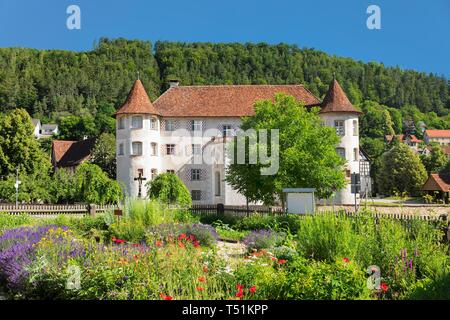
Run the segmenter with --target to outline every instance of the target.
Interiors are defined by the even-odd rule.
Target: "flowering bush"
[[[162,224],[148,229],[147,231],[146,238],[148,243],[151,243],[157,240],[167,241],[168,239],[177,238],[184,234],[183,239],[189,239],[195,243],[205,246],[212,247],[216,243],[218,239],[218,235],[215,229],[211,226],[198,223],[193,224]]]
[[[269,230],[258,230],[254,231],[245,237],[242,241],[249,249],[256,249],[271,248],[282,243],[285,237],[285,235],[281,233],[276,232]]]

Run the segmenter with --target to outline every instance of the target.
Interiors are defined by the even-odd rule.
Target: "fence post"
[[[218,217],[219,216],[223,216],[224,214],[224,204],[220,203],[218,203],[216,208],[217,212]]]
[[[96,205],[94,204],[90,204],[89,203],[88,208],[89,215],[94,216],[95,216],[96,212]]]

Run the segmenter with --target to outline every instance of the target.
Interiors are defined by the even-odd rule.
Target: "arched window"
[[[124,117],[120,117],[118,123],[118,129],[125,129],[125,119]]]
[[[354,148],[353,151],[353,155],[354,161],[358,161],[359,157],[359,155],[358,148]]]
[[[139,129],[143,127],[143,117],[141,116],[133,116],[132,119],[132,123],[131,127],[134,129]]]
[[[353,134],[354,136],[358,136],[359,135],[358,120],[353,120]]]
[[[142,146],[142,142],[132,142],[132,155],[137,156],[143,155],[141,154],[143,153]]]
[[[220,196],[221,194],[221,185],[220,172],[216,172],[215,177],[215,183],[216,181],[215,188],[215,194],[216,196]]]
[[[157,119],[153,117],[151,118],[150,119],[150,129],[153,130],[157,130]]]
[[[338,147],[340,148],[336,148],[336,150],[338,154],[339,155],[343,158],[346,159],[345,152],[345,148],[344,148]]]
[[[151,144],[151,155],[153,156],[157,156],[158,154],[158,147],[157,143],[153,142]]]

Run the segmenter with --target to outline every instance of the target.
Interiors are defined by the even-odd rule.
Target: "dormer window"
[[[132,123],[131,128],[134,129],[139,129],[143,128],[143,117],[141,116],[133,116],[132,119]]]

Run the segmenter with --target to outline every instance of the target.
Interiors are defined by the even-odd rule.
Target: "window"
[[[154,180],[158,174],[157,171],[157,169],[151,169],[151,180]]]
[[[222,130],[222,136],[224,137],[228,137],[233,136],[233,130],[231,125],[223,125]]]
[[[142,142],[133,142],[132,145],[132,155],[133,155],[137,156],[142,155]]]
[[[165,171],[168,173],[170,173],[175,174],[175,170],[170,169]]]
[[[192,155],[201,155],[201,145],[199,144],[192,144]]]
[[[120,117],[118,123],[118,129],[125,129],[125,119],[124,117]]]
[[[359,132],[358,124],[358,120],[353,120],[353,134],[354,136],[358,136]]]
[[[174,131],[174,124],[173,120],[166,120],[165,123],[165,131]]]
[[[216,182],[215,189],[215,194],[216,196],[220,196],[221,194],[221,187],[220,172],[216,172],[215,177]]]
[[[359,155],[358,148],[354,148],[353,151],[353,157],[354,161],[358,161]]]
[[[191,123],[191,130],[194,131],[202,131],[202,121],[198,120],[192,120]]]
[[[199,181],[201,177],[201,170],[199,169],[191,169],[191,181]]]
[[[157,119],[155,118],[150,118],[150,129],[153,130],[157,130]]]
[[[158,154],[158,147],[157,143],[153,142],[151,144],[151,155],[153,156],[157,156]]]
[[[120,143],[118,149],[118,155],[124,155],[124,147],[123,143]]]
[[[175,144],[167,144],[166,147],[166,154],[169,155],[174,155],[175,153]]]
[[[335,120],[335,122],[334,122],[337,135],[342,136],[346,135],[345,134],[345,122],[342,120]]]
[[[191,193],[191,197],[193,201],[197,201],[201,200],[201,191],[199,190],[192,190]]]
[[[345,155],[345,148],[336,148],[336,150],[338,154],[339,155],[343,158],[345,159],[346,158]]]
[[[134,129],[138,129],[143,127],[143,120],[142,116],[133,116],[132,119],[132,126],[130,126]]]

